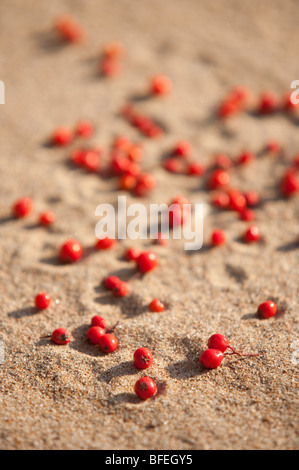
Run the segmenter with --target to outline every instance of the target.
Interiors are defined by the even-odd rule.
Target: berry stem
[[[227,347],[233,351],[229,353],[225,353],[224,355],[231,355],[235,354],[239,356],[252,357],[259,356],[263,354],[262,352],[260,353],[245,353],[236,351],[233,347],[229,346]]]

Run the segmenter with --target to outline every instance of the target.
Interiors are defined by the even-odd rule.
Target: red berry
[[[105,319],[98,315],[96,315],[92,317],[91,321],[91,325],[92,327],[97,326],[102,328],[103,329],[107,328],[106,327],[106,323]]]
[[[91,122],[86,120],[82,120],[77,123],[75,130],[76,135],[80,137],[87,138],[91,137],[94,133],[94,128]]]
[[[246,243],[250,243],[259,241],[261,236],[259,228],[256,226],[250,226],[246,231],[244,235],[244,240]]]
[[[177,143],[173,150],[173,154],[178,156],[181,157],[185,158],[191,155],[192,149],[191,145],[188,141],[182,140]]]
[[[216,230],[212,233],[211,240],[211,244],[214,246],[220,246],[226,243],[226,238],[227,240],[226,234],[224,231],[219,229],[220,230]]]
[[[140,254],[139,250],[137,248],[131,247],[133,248],[128,248],[125,254],[125,258],[129,261],[136,261],[138,257]]]
[[[144,151],[143,152],[143,148],[139,145],[135,144],[136,145],[131,145],[127,152],[127,155],[129,159],[135,162],[139,162],[142,160]]]
[[[224,193],[218,193],[213,196],[212,200],[212,204],[222,209],[228,209],[229,207],[230,198],[229,198],[228,194],[223,192]]]
[[[138,196],[142,196],[147,195],[149,191],[151,191],[156,185],[156,180],[154,176],[148,173],[142,173],[144,174],[139,175],[137,179],[137,183],[134,189],[134,194]]]
[[[245,193],[244,192],[244,196],[246,201],[246,205],[250,207],[256,207],[260,202],[260,198],[259,194],[255,191],[249,191]]]
[[[116,288],[121,281],[117,276],[110,276],[105,279],[104,284],[107,289],[112,290]]]
[[[205,172],[206,171],[204,166],[200,163],[196,162],[190,162],[187,168],[187,174],[191,176],[202,176]]]
[[[103,55],[106,57],[113,59],[120,59],[124,56],[125,50],[124,46],[121,42],[113,41],[115,42],[110,42],[104,45],[103,50]]]
[[[39,219],[39,223],[44,226],[48,226],[52,224],[55,220],[55,214],[51,211],[47,210],[49,211],[46,211],[41,214]]]
[[[144,347],[141,347],[134,352],[134,354],[133,358],[135,367],[139,369],[146,369],[150,367],[153,363],[153,356],[151,352],[148,348]]]
[[[138,397],[144,400],[145,400],[155,395],[157,391],[157,387],[154,381],[149,377],[141,377],[135,384],[134,390]]]
[[[100,65],[100,69],[101,73],[107,77],[113,77],[118,76],[121,70],[121,65],[120,61],[113,58],[107,57],[105,57],[101,60]]]
[[[246,206],[246,201],[245,197],[240,191],[236,190],[232,190],[228,192],[229,200],[229,208],[234,211],[240,212],[244,210]]]
[[[137,182],[137,178],[127,173],[127,174],[122,175],[120,178],[118,186],[119,186],[119,189],[128,191],[133,190],[136,186]]]
[[[214,369],[218,368],[222,361],[224,357],[224,355],[222,351],[215,349],[206,349],[201,355],[199,359],[201,363],[205,368],[210,369]]]
[[[113,144],[113,148],[124,151],[125,152],[129,151],[129,150],[131,146],[131,142],[127,137],[123,136],[119,136],[115,138]]]
[[[51,337],[52,342],[59,345],[65,345],[69,343],[71,338],[71,334],[70,333],[67,329],[63,328],[58,328],[52,332]]]
[[[106,237],[105,238],[97,240],[95,247],[96,250],[106,250],[111,248],[115,245],[116,241],[114,238]]]
[[[99,344],[99,340],[105,333],[105,329],[99,326],[93,326],[88,330],[87,335],[91,343],[97,345],[95,344]]]
[[[186,197],[182,196],[181,196],[174,198],[169,208],[169,226],[171,227],[175,227],[180,225],[183,226],[189,219],[191,212],[191,205],[189,201]]]
[[[219,169],[226,170],[231,168],[234,164],[230,157],[224,154],[219,154],[215,156],[215,167]]]
[[[35,304],[36,308],[41,309],[39,310],[47,309],[49,306],[51,302],[51,298],[49,294],[45,292],[41,292],[37,294],[35,298]]]
[[[164,167],[168,172],[176,174],[183,173],[183,163],[178,158],[174,157],[169,157],[164,160],[163,165]]]
[[[157,298],[155,298],[150,302],[149,307],[152,312],[159,312],[159,313],[164,311],[165,309],[165,305]]]
[[[26,197],[20,199],[14,204],[13,208],[13,212],[16,218],[23,218],[28,216],[32,213],[33,209],[33,202],[30,198]]]
[[[98,344],[101,351],[105,353],[108,353],[112,352],[117,349],[118,345],[118,341],[114,334],[110,333],[105,333],[104,335],[99,338],[99,340]]]
[[[233,115],[239,112],[240,110],[239,104],[234,100],[230,99],[226,99],[228,100],[223,101],[218,110],[218,117],[224,119]]]
[[[61,146],[65,146],[70,144],[72,142],[73,138],[73,133],[68,128],[62,127],[58,127],[55,131],[52,137],[52,141],[53,145]]]
[[[273,317],[276,313],[277,312],[277,308],[276,304],[272,301],[267,301],[263,303],[258,307],[258,314],[265,319]]]
[[[87,170],[88,171],[95,173],[99,171],[100,167],[101,158],[100,157],[100,151],[91,149],[83,152],[81,158],[81,166]]]
[[[230,176],[229,175],[226,171],[219,169],[220,170],[215,170],[212,174],[208,182],[208,188],[212,190],[216,189],[223,188],[229,185],[230,180]]]
[[[224,335],[220,334],[215,334],[211,336],[208,341],[208,345],[209,349],[215,349],[220,351],[224,353],[229,346],[229,342],[227,338]]]
[[[265,92],[261,95],[258,110],[261,114],[269,114],[274,112],[277,111],[278,107],[278,101],[276,95],[271,92]]]
[[[268,142],[266,146],[266,151],[269,152],[277,154],[278,153],[281,151],[281,145],[278,141],[274,140],[272,140]]]
[[[129,291],[129,287],[127,282],[123,281],[119,281],[115,288],[113,290],[113,294],[117,297],[123,297],[127,295],[128,295]]]
[[[172,84],[169,78],[163,75],[157,75],[152,78],[151,82],[150,89],[153,94],[160,95],[164,95],[169,94],[172,88]]]
[[[68,16],[63,16],[58,19],[55,24],[55,29],[60,35],[62,39],[71,42],[75,43],[82,42],[85,38],[85,31],[82,26],[77,23],[74,19]]]
[[[293,196],[295,194],[299,191],[299,180],[297,176],[295,171],[291,170],[288,170],[285,174],[282,180],[280,189],[282,194],[287,197]]]
[[[68,239],[62,246],[60,250],[59,255],[60,260],[64,263],[72,263],[77,261],[82,257],[83,253],[83,251],[81,245],[74,239]]]
[[[246,208],[240,212],[240,218],[241,220],[249,222],[255,220],[255,214],[253,210],[248,208]]]
[[[237,163],[240,165],[247,165],[251,163],[256,159],[255,155],[248,151],[245,151],[241,153],[237,160]]]
[[[140,254],[136,261],[139,269],[142,273],[145,273],[150,271],[156,268],[158,264],[158,260],[157,256],[154,252],[150,251],[145,251]]]

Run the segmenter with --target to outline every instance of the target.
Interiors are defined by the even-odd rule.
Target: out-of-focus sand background
[[[299,198],[288,201],[277,198],[276,186],[288,161],[299,149],[298,124],[281,114],[260,119],[245,112],[223,125],[213,118],[214,108],[234,84],[248,86],[256,97],[266,88],[282,96],[299,76],[298,48],[299,38],[298,22],[299,8],[298,1],[224,1],[170,0],[72,1],[2,0],[0,4],[0,79],[6,84],[6,104],[0,106],[0,314],[0,336],[5,348],[5,361],[0,367],[0,448],[5,449],[291,449],[298,447],[298,367],[291,362],[292,342],[299,339],[298,311],[299,250],[293,242],[299,234]],[[137,141],[140,135],[118,116],[119,109],[130,97],[144,94],[152,74],[165,73],[173,80],[173,92],[168,98],[136,101],[137,108],[160,119],[168,130],[160,141],[144,141],[145,157],[143,169],[153,168],[158,183],[148,202],[167,202],[180,193],[197,203],[209,200],[199,180],[167,174],[158,164],[164,152],[179,139],[189,139],[194,148],[194,158],[208,165],[214,153],[223,151],[235,157],[244,147],[257,153],[269,139],[279,139],[285,151],[279,162],[267,157],[233,174],[233,184],[245,190],[256,189],[269,201],[257,210],[257,220],[265,242],[249,247],[238,241],[246,226],[232,213],[219,214],[212,211],[205,220],[205,242],[215,226],[227,229],[229,243],[219,250],[207,250],[185,255],[182,241],[170,241],[166,247],[155,247],[160,259],[159,268],[142,279],[132,280],[130,298],[116,300],[101,288],[101,281],[112,272],[126,279],[135,269],[121,258],[128,240],[107,253],[94,253],[76,265],[62,266],[56,262],[57,249],[67,237],[75,237],[85,246],[94,245],[95,207],[102,202],[117,203],[116,182],[75,170],[67,164],[68,150],[47,148],[44,143],[57,125],[73,126],[81,117],[95,121],[98,130],[92,142],[107,148],[119,132]],[[216,332],[223,333],[240,349],[266,352],[261,358],[227,358],[218,370],[205,372],[197,361],[210,335]],[[145,374],[133,368],[131,355],[138,346],[150,347],[156,360],[148,373],[160,384],[157,398],[142,403],[132,392],[136,379]],[[105,357],[85,339],[91,316],[101,313],[111,325],[118,321],[119,350]],[[50,31],[57,15],[71,13],[87,29],[88,39],[85,45],[56,47]],[[109,40],[120,40],[126,49],[122,75],[111,81],[97,77],[97,65],[102,46]],[[17,221],[10,218],[12,202],[26,194],[35,200],[35,216]],[[61,325],[71,330],[74,339],[67,347],[59,347],[38,338]],[[257,305],[270,297],[278,301],[280,312],[274,319],[261,321],[255,314]],[[58,217],[54,227],[48,230],[36,226],[37,213],[50,207]],[[50,293],[54,302],[46,312],[37,313],[33,307],[34,296],[43,289]],[[154,296],[170,303],[164,314],[149,313],[147,306]],[[151,246],[150,240],[138,245]]]

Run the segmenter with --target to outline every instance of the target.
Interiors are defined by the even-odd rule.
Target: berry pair
[[[145,400],[155,395],[157,391],[157,387],[153,379],[147,376],[144,376],[138,380],[135,384],[134,390],[138,397]],[[153,361],[153,356],[150,350],[145,347],[141,347],[136,350],[133,357],[134,364],[136,368],[143,370],[148,368],[152,365]]]
[[[199,359],[200,363],[207,369],[215,369],[219,367],[222,361],[226,355],[230,355],[235,354],[239,356],[259,356],[261,353],[251,354],[246,354],[236,351],[229,343],[228,339],[224,335],[220,334],[214,334],[209,338],[208,343],[208,349],[204,351],[201,355]],[[230,349],[232,352],[224,354],[227,349]]]

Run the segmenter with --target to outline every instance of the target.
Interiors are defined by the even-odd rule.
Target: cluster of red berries
[[[299,110],[299,106],[291,101],[291,93],[286,94],[280,99],[275,93],[268,91],[263,92],[255,102],[253,101],[251,91],[245,87],[238,86],[229,92],[222,102],[217,111],[218,118],[225,119],[235,115],[245,110],[250,110],[262,115],[272,114],[278,112],[295,112]]]
[[[241,352],[236,351],[229,343],[228,339],[224,335],[220,334],[214,334],[209,338],[208,343],[208,349],[203,352],[200,356],[199,361],[205,368],[210,369],[215,369],[219,367],[222,361],[226,355],[230,355],[235,354],[239,356],[243,356],[252,357],[261,355],[261,353],[249,354],[245,354]],[[231,349],[231,352],[224,354],[227,349]]]
[[[203,164],[192,159],[191,156],[193,152],[191,144],[186,140],[178,141],[165,159],[163,163],[164,168],[169,172],[176,174],[184,174],[190,176],[201,176],[205,174],[206,170]]]
[[[12,210],[14,217],[19,218],[25,218],[29,216],[33,213],[34,208],[34,204],[32,199],[28,197],[22,197],[15,202],[13,206]],[[48,226],[52,224],[55,220],[55,215],[52,211],[46,210],[39,214],[38,223],[43,226]]]
[[[51,142],[53,146],[63,147],[69,145],[73,142],[75,138],[81,138],[86,139],[92,137],[94,133],[94,125],[88,120],[80,120],[76,125],[74,129],[69,128],[63,126],[56,128],[51,138]]]
[[[157,138],[161,137],[164,133],[163,128],[152,119],[148,116],[136,110],[133,105],[130,103],[123,107],[121,111],[121,115],[134,127],[138,129],[140,133],[141,133],[147,137],[152,138]]]
[[[122,67],[122,60],[124,56],[125,50],[123,44],[119,42],[112,42],[104,45],[101,55],[100,62],[100,71],[104,76],[109,77],[114,77],[119,75],[121,71]]]

